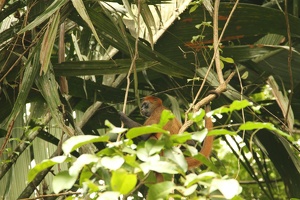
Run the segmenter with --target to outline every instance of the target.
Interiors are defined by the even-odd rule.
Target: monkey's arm
[[[120,118],[120,119],[124,124],[126,127],[130,128],[142,126],[142,125],[137,122],[136,122],[128,117],[127,115],[122,112],[119,112]]]
[[[143,126],[140,123],[136,122],[128,117],[127,115],[122,112],[120,112],[119,111],[120,119],[124,124],[127,128],[131,128]],[[146,135],[142,135],[138,137],[140,139],[145,141],[149,139],[152,134],[144,134]]]

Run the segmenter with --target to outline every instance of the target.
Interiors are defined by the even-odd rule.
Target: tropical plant
[[[299,63],[299,48],[300,24],[297,1],[283,1],[255,2],[260,5],[237,2],[224,2],[196,1],[117,1],[113,2],[72,0],[32,1],[21,1],[0,1],[0,106],[1,165],[0,176],[0,195],[8,199],[27,198],[34,196],[53,198],[83,194],[94,194],[89,198],[100,198],[104,190],[109,195],[136,195],[140,192],[149,199],[195,195],[211,198],[216,194],[226,196],[220,187],[216,190],[210,190],[213,179],[231,181],[240,189],[239,182],[243,189],[240,197],[277,199],[300,198],[300,167],[298,141],[299,116],[295,114],[300,112],[299,81],[296,77],[300,74]],[[144,161],[137,152],[152,149],[151,156],[157,158],[159,150],[176,149],[181,152],[177,145],[192,149],[185,143],[186,139],[196,137],[201,130],[202,117],[196,120],[187,117],[199,112],[201,107],[210,101],[216,121],[214,135],[219,135],[214,143],[213,163],[206,162],[208,168],[186,175],[182,162],[171,172],[174,161],[165,156],[166,166],[161,172],[170,178],[166,182],[145,184],[148,173],[134,170],[142,168]],[[117,128],[121,126],[117,110],[123,110],[137,121],[142,122],[138,109],[140,97],[149,94],[161,96],[176,115],[184,119],[187,131],[175,138],[165,134],[163,140],[140,142],[133,141],[135,134],[143,134],[143,129],[131,130],[132,138],[127,139],[121,134],[126,130]],[[206,96],[207,90],[218,90],[220,98]],[[252,102],[243,108],[233,104],[235,100]],[[148,170],[152,176],[157,167]],[[162,145],[160,141],[169,141],[169,145]],[[177,174],[173,180],[169,174]],[[237,195],[240,191],[236,190],[232,194]]]

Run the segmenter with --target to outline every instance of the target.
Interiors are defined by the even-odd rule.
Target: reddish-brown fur
[[[162,104],[162,100],[156,97],[152,96],[148,96],[143,99],[141,110],[141,114],[147,117],[148,117],[144,124],[144,125],[148,125],[155,124],[159,123],[162,111],[166,109]],[[181,124],[178,120],[179,119],[174,118],[166,124],[163,128],[163,129],[169,131],[171,135],[172,134],[178,134],[179,131],[182,125]],[[209,157],[211,153],[212,149],[213,140],[213,136],[209,136],[205,138],[202,149],[199,153],[205,156],[205,157]],[[188,165],[188,169],[192,169],[201,166],[202,164],[200,161],[192,157],[187,157],[186,160]],[[208,117],[205,120],[205,127],[209,130],[213,129],[213,124],[211,119],[212,118]],[[161,133],[155,133],[155,138],[159,139],[161,135]],[[208,110],[205,111],[208,112]]]
[[[144,116],[148,117],[146,121],[145,120],[144,125],[158,124],[160,120],[162,112],[168,108],[163,107],[162,100],[156,97],[150,96],[148,96],[143,99],[143,100],[141,108],[141,114]],[[181,124],[177,118],[175,117],[166,124],[163,128],[164,130],[168,130],[170,133],[171,134],[178,134],[179,131],[182,125]],[[156,138],[160,138],[161,134],[162,133],[156,133],[155,136]],[[148,108],[144,108],[147,107],[148,105]]]

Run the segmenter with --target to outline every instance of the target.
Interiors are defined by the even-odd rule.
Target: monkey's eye
[[[141,107],[144,109],[148,109],[149,108],[149,104],[145,102],[144,102]]]

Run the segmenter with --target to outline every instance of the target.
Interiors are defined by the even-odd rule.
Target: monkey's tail
[[[209,157],[212,151],[214,136],[207,136],[204,140],[203,145],[199,153],[200,154],[204,155],[207,159]],[[201,166],[202,164],[200,161],[192,157],[188,157],[187,156],[186,161],[188,165],[188,169],[190,170]],[[208,130],[209,131],[213,129],[213,125],[211,117],[207,117],[206,115],[205,120],[205,126]],[[211,109],[210,110],[210,105],[206,105],[206,106],[205,110],[207,114]]]

